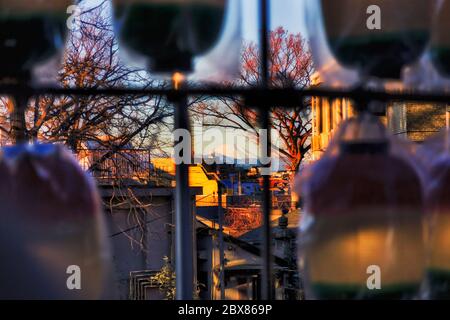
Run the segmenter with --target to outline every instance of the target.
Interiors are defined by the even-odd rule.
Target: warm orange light
[[[353,231],[346,232],[327,241],[319,242],[308,250],[306,258],[310,269],[310,279],[314,282],[340,284],[365,284],[367,279],[367,268],[372,265],[378,265],[383,271],[383,281],[386,285],[398,283],[419,282],[422,276],[424,258],[423,253],[422,237],[419,232],[420,226],[413,223],[394,227],[373,227],[357,228]],[[339,223],[333,223],[329,230],[324,230],[327,235],[334,229],[339,228]]]
[[[429,235],[428,244],[430,252],[429,259],[430,259],[429,263],[431,268],[436,269],[450,270],[450,254],[449,250],[450,246],[450,215],[445,212],[438,212],[433,216],[431,235]]]
[[[175,89],[175,90],[179,90],[181,86],[181,85],[184,81],[185,80],[185,76],[181,73],[179,72],[175,72],[173,75],[172,79],[173,85]]]

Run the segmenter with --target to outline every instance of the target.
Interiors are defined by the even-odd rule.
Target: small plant
[[[176,291],[176,275],[173,269],[168,257],[166,256],[162,259],[164,260],[164,264],[160,271],[153,276],[150,277],[150,280],[158,285],[159,290],[164,294],[166,300],[174,300]]]
[[[153,276],[150,277],[150,280],[158,285],[159,290],[164,294],[166,300],[175,300],[176,288],[176,274],[167,256],[163,257],[164,264],[160,271]],[[200,290],[201,284],[197,282],[196,290],[194,293],[194,298],[199,299]]]

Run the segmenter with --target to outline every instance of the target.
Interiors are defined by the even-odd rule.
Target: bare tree
[[[159,96],[119,96],[115,97],[97,96],[41,96],[30,100],[26,114],[26,134],[30,139],[51,142],[65,143],[71,150],[76,151],[89,141],[99,147],[109,150],[103,160],[127,146],[151,148],[155,149],[161,141],[154,137],[166,124],[166,120],[172,116],[173,110],[165,99]],[[79,28],[69,34],[62,67],[59,73],[59,80],[64,87],[88,88],[92,89],[130,86],[149,87],[165,86],[165,83],[152,81],[147,78],[145,72],[128,67],[121,61],[118,53],[119,49],[113,31],[106,0],[99,5],[86,9],[81,14]],[[0,114],[0,131],[7,136],[12,134],[11,117],[12,105],[10,100],[4,97]]]
[[[304,89],[310,86],[310,79],[313,72],[312,57],[305,41],[300,34],[290,34],[281,27],[271,33],[270,39],[271,51],[269,56],[270,70],[270,75],[269,79],[271,87],[286,88],[297,88]],[[290,110],[278,108],[273,108],[271,113],[272,123],[272,130],[276,131],[276,136],[281,142],[280,147],[277,151],[289,170],[298,171],[302,161],[311,147],[310,140],[312,129],[310,115],[310,101],[306,100],[304,103]],[[248,109],[239,98],[230,96],[219,100],[199,102],[194,108],[194,112],[208,118],[205,125],[222,127],[248,131],[258,135],[258,113],[254,110]],[[247,43],[244,48],[241,61],[242,69],[239,79],[234,83],[228,83],[225,85],[251,87],[259,85],[261,78],[259,49],[255,43]]]

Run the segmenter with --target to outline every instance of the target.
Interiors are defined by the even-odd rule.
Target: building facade
[[[450,128],[450,107],[444,105],[404,103],[394,103],[387,106],[386,113],[387,125],[390,130],[396,135],[404,137],[416,142],[422,142],[442,130],[444,128]]]
[[[420,143],[442,130],[444,128],[450,128],[450,106],[418,103],[390,103],[386,108],[384,114],[380,115],[380,119],[394,135],[406,138],[412,141]],[[355,109],[351,100],[342,98],[340,99],[331,99],[314,97],[312,100],[312,157],[313,161],[319,159],[325,151],[341,122],[354,116],[355,114]]]
[[[312,100],[312,146],[311,150],[312,154],[312,161],[317,160],[321,157],[335,133],[341,122],[354,116],[355,115],[355,111],[350,100],[342,98],[333,100],[325,98],[313,97]]]

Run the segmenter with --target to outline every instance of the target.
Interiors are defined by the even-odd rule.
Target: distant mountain
[[[238,167],[245,168],[249,168],[259,166],[259,162],[257,158],[241,159],[243,158],[235,158],[223,155],[216,155],[215,158],[217,159],[221,159],[224,164],[233,164],[237,166]],[[276,171],[285,170],[286,166],[284,162],[279,159],[274,158],[273,160],[272,158],[272,165],[273,171]],[[204,159],[211,159],[204,155]]]

